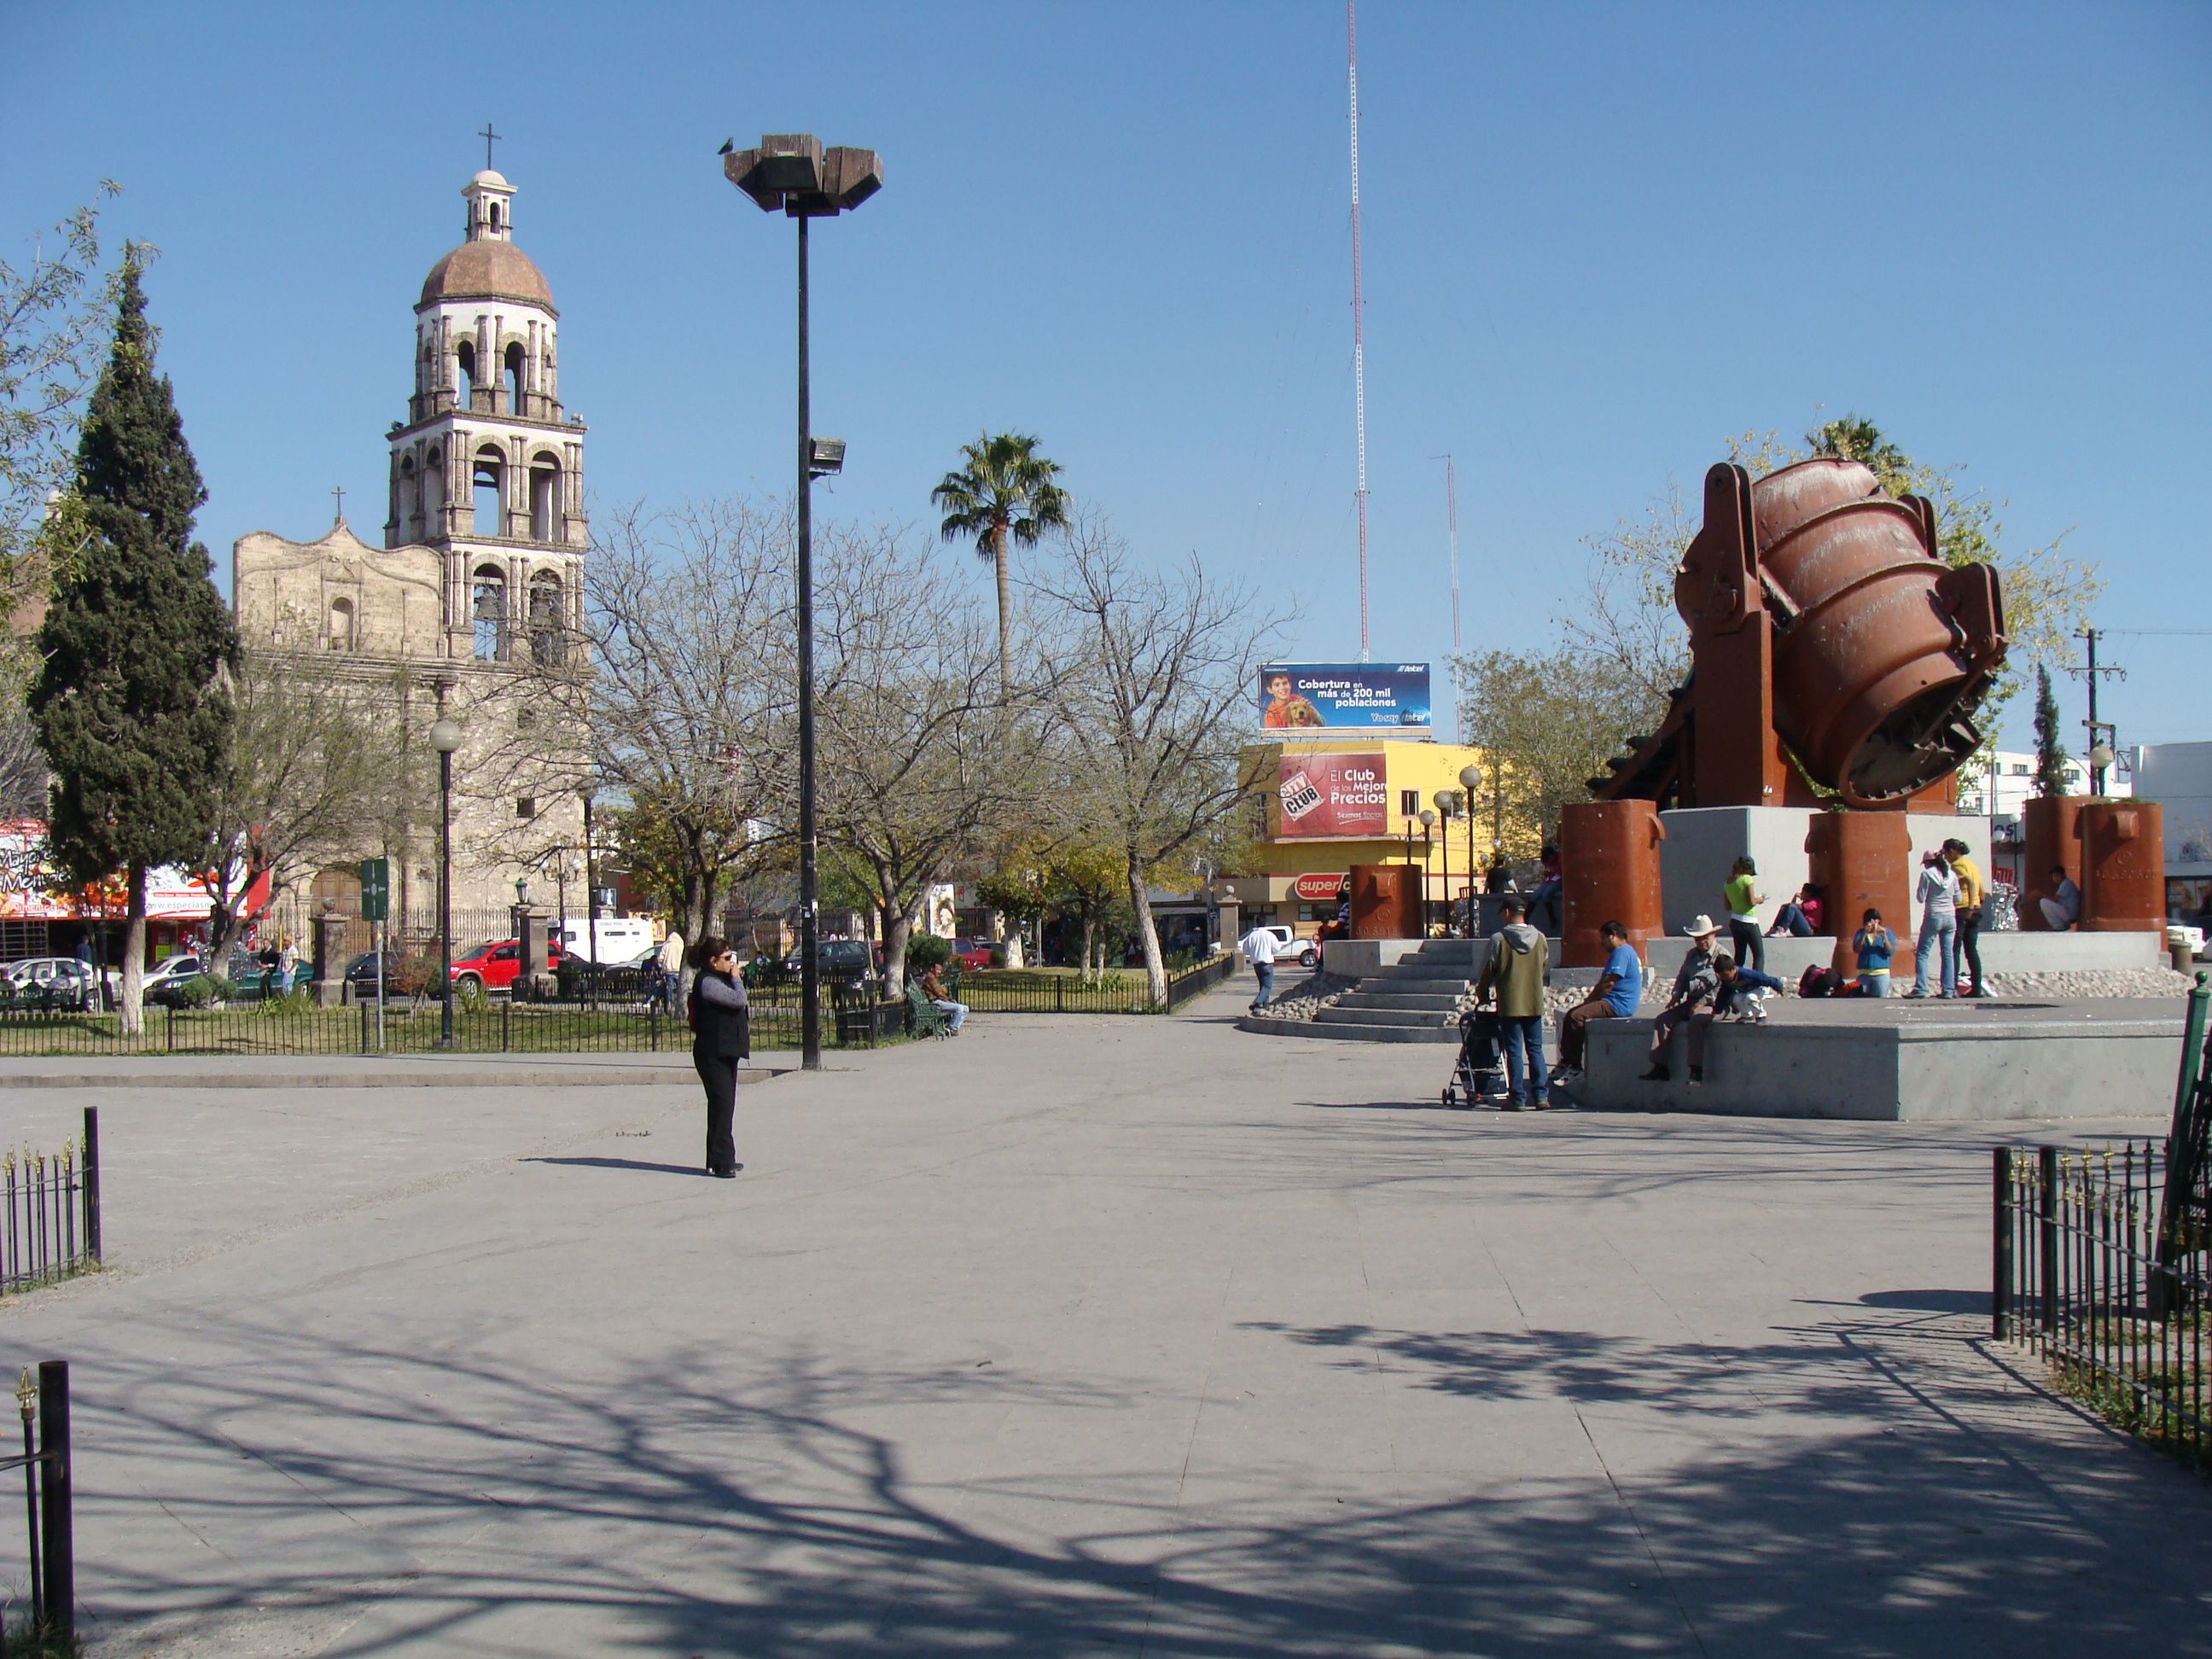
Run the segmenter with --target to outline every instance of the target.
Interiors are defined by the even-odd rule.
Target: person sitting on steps
[[[1692,940],[1664,1009],[1655,1022],[1649,1069],[1638,1080],[1663,1083],[1672,1079],[1667,1055],[1675,1028],[1686,1021],[1690,1022],[1688,1078],[1692,1084],[1701,1084],[1704,1038],[1711,1019],[1710,1012],[1700,1012],[1719,988],[1713,946],[1717,929],[1710,917],[1700,913],[1684,929]]]
[[[1824,905],[1818,885],[1808,882],[1801,889],[1798,898],[1783,904],[1773,924],[1767,931],[1767,936],[1814,937],[1820,933],[1824,916]]]
[[[1588,1024],[1594,1019],[1632,1017],[1635,1012],[1642,994],[1643,967],[1623,923],[1611,919],[1601,927],[1601,941],[1607,953],[1600,977],[1589,999],[1566,1012],[1561,1019],[1559,1036],[1560,1063],[1551,1079],[1556,1085],[1571,1085],[1580,1079],[1585,1058]]]
[[[2073,928],[2080,921],[2083,898],[2079,886],[2067,873],[2063,866],[2054,866],[2051,872],[2054,894],[2038,902],[2050,931],[2064,932]]]

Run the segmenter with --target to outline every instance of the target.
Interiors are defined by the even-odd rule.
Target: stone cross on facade
[[[342,487],[334,487],[331,492],[334,497],[334,520],[343,522],[343,498],[345,492]]]

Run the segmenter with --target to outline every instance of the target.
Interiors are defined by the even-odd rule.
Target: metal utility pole
[[[1364,663],[1370,659],[1368,582],[1366,443],[1364,388],[1364,300],[1362,283],[1356,36],[1356,0],[1347,0],[1347,54],[1350,123],[1351,224],[1352,253],[1352,302],[1357,447],[1357,491],[1359,635],[1359,659]]]
[[[1462,652],[1455,500],[1455,471],[1452,455],[1448,453],[1443,457],[1446,472],[1449,546],[1453,652],[1455,657]]]
[[[882,186],[881,166],[876,152],[843,146],[825,150],[811,134],[764,135],[759,149],[738,152],[731,142],[722,146],[726,176],[765,211],[781,210],[797,223],[797,686],[799,733],[799,867],[801,919],[802,1069],[812,1071],[821,1067],[820,999],[811,487],[815,477],[834,476],[842,465],[845,445],[812,434],[810,404],[808,230],[811,217],[830,217],[858,206]]]
[[[2083,677],[2087,682],[2087,718],[2083,723],[2088,731],[2092,758],[2091,775],[2092,795],[2102,797],[2106,790],[2106,767],[2094,763],[2094,754],[2101,741],[2109,744],[2109,736],[2114,730],[2111,723],[2099,721],[2097,706],[2098,681],[2100,675],[2125,678],[2125,667],[2114,665],[2100,665],[2097,660],[2097,643],[2101,635],[2094,627],[2085,629],[2081,635],[2086,644],[2086,666],[2066,671]]]

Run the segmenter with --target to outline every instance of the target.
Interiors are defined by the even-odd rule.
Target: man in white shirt
[[[680,932],[672,926],[661,946],[659,957],[659,976],[658,989],[668,1010],[672,1013],[681,1005],[682,977],[686,942]]]
[[[1255,1014],[1267,1006],[1272,998],[1277,941],[1273,933],[1263,926],[1255,924],[1238,942],[1238,948],[1253,968],[1258,981],[1258,992],[1249,1011]]]

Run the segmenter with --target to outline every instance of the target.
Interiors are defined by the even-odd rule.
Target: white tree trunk
[[[902,913],[890,915],[885,927],[884,981],[886,1000],[896,1000],[903,998],[905,992],[906,953],[913,929],[913,918]]]
[[[1143,865],[1133,860],[1129,864],[1127,876],[1129,890],[1135,914],[1151,999],[1155,1005],[1164,1004],[1167,995],[1167,975],[1155,921],[1149,906]]]

